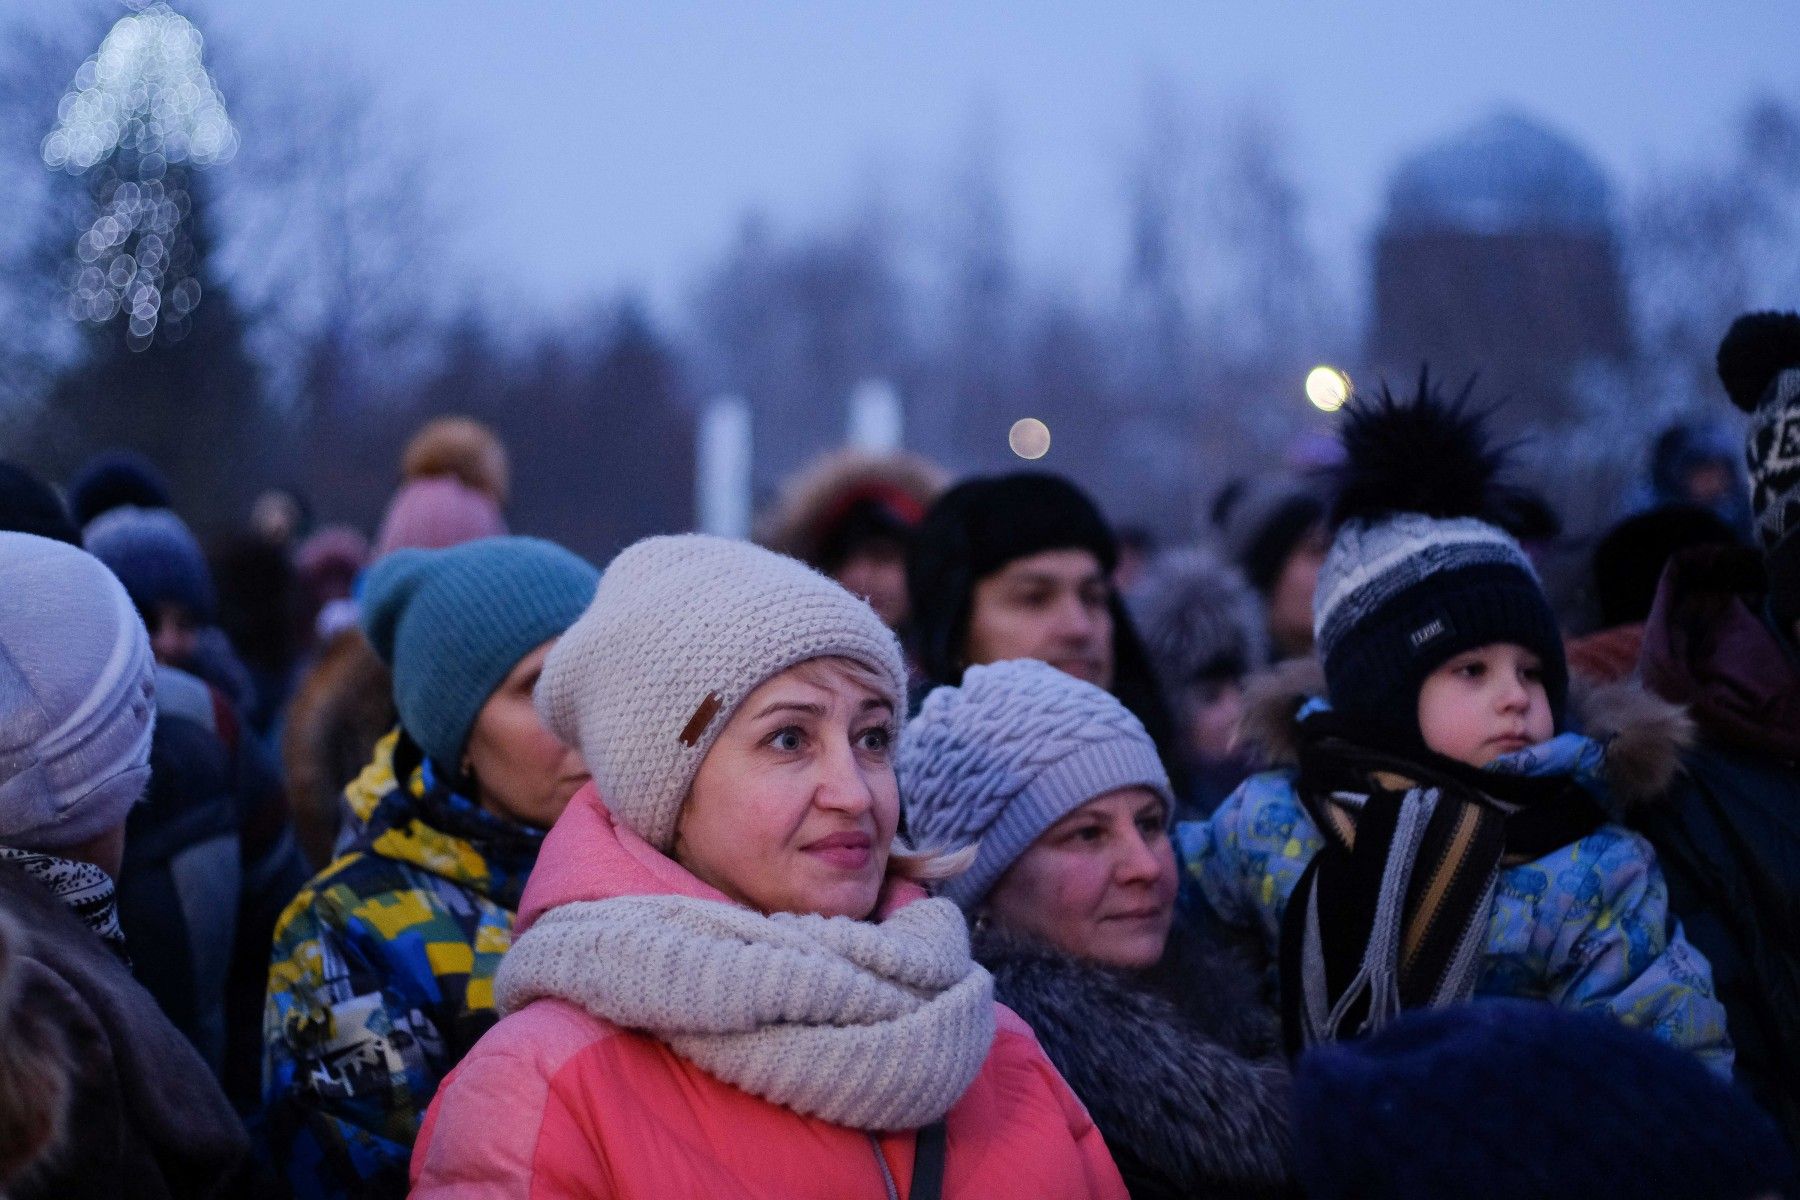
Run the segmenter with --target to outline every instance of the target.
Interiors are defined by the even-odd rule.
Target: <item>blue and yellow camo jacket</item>
[[[296,896],[276,925],[264,1022],[263,1084],[270,1150],[298,1197],[405,1196],[408,1161],[420,1122],[442,1078],[494,1022],[493,975],[511,940],[515,912],[544,835],[493,816],[436,781],[429,763],[396,780],[393,762],[397,735],[390,733],[344,796],[350,845]]]

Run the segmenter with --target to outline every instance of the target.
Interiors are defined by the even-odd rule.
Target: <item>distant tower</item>
[[[1503,112],[1415,155],[1400,166],[1390,182],[1387,211],[1375,244],[1373,322],[1368,350],[1371,367],[1394,382],[1406,379],[1424,361],[1454,384],[1479,371],[1481,392],[1491,399],[1509,398],[1508,410],[1519,417],[1556,425],[1571,416],[1577,371],[1590,364],[1622,366],[1631,355],[1625,292],[1614,222],[1611,185],[1597,165],[1568,139],[1521,115]]]

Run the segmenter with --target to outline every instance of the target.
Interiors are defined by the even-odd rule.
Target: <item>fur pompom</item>
[[[504,506],[509,495],[510,475],[508,455],[499,438],[486,426],[468,417],[441,417],[428,422],[410,441],[403,456],[402,473],[405,482],[444,476],[452,477],[471,489],[485,494],[499,506]]]
[[[1733,403],[1744,412],[1753,412],[1773,380],[1781,371],[1800,366],[1800,313],[1766,311],[1745,314],[1735,320],[1719,346],[1716,361],[1717,373]]]
[[[1471,380],[1453,399],[1442,396],[1426,370],[1421,370],[1416,392],[1407,399],[1397,399],[1385,384],[1377,398],[1351,401],[1341,436],[1346,458],[1338,473],[1338,490],[1331,517],[1334,529],[1353,518],[1377,519],[1399,513],[1417,513],[1438,519],[1472,517],[1510,528],[1517,520],[1521,494],[1500,482],[1506,451],[1489,443],[1486,427],[1487,413],[1470,405]]]

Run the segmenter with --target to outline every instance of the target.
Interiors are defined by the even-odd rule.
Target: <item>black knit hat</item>
[[[960,680],[963,647],[975,585],[1015,561],[1049,550],[1078,549],[1090,551],[1109,576],[1117,563],[1117,546],[1112,532],[1092,501],[1069,481],[1045,472],[1021,472],[1008,475],[968,479],[945,492],[930,508],[915,533],[908,556],[907,574],[916,652],[922,667],[933,682],[953,685]]]
[[[1750,415],[1745,452],[1752,487],[1751,504],[1755,526],[1770,578],[1770,607],[1776,618],[1790,628],[1800,617],[1800,313],[1758,312],[1738,317],[1722,341],[1717,354],[1717,372],[1732,402]]]
[[[1771,1119],[1692,1055],[1603,1016],[1568,1012],[1543,1002],[1495,999],[1409,1012],[1369,1038],[1319,1046],[1299,1060],[1294,1078],[1295,1173],[1309,1200],[1438,1200],[1452,1196],[1464,1200],[1639,1200],[1759,1200],[1793,1183],[1793,1159]]]
[[[1591,574],[1604,628],[1642,622],[1648,618],[1665,565],[1674,554],[1691,546],[1710,544],[1736,545],[1741,540],[1735,530],[1712,510],[1691,504],[1666,504],[1631,516],[1614,525],[1597,544],[1592,557]]]
[[[98,516],[115,508],[129,506],[146,509],[163,509],[173,507],[167,482],[154,464],[133,452],[115,451],[95,456],[79,470],[69,486],[69,509],[78,527],[83,529]]]
[[[948,490],[934,502],[915,532],[907,557],[911,651],[930,685],[955,685],[961,680],[965,642],[976,584],[1013,562],[1049,550],[1078,549],[1090,551],[1109,577],[1117,564],[1118,551],[1113,532],[1091,499],[1068,480],[1044,472],[1020,472],[1007,475],[969,479]],[[1137,716],[1168,761],[1174,726],[1145,652],[1126,609],[1115,591],[1109,601],[1113,625],[1114,681],[1112,694]]]
[[[1427,675],[1460,653],[1495,642],[1522,645],[1537,654],[1557,728],[1562,728],[1568,681],[1562,634],[1533,566],[1508,529],[1518,523],[1521,492],[1503,482],[1504,456],[1486,437],[1485,414],[1470,407],[1467,389],[1455,399],[1443,398],[1423,373],[1416,392],[1402,401],[1384,389],[1375,399],[1353,401],[1342,434],[1347,454],[1333,506],[1334,540],[1320,571],[1314,604],[1315,636],[1333,705],[1410,742],[1417,734],[1417,697]]]
[[[1291,556],[1309,534],[1323,525],[1327,507],[1318,487],[1307,480],[1283,478],[1272,480],[1239,480],[1226,487],[1215,501],[1211,515],[1226,552],[1256,590],[1266,595],[1273,590]]]
[[[48,484],[26,469],[9,462],[0,461],[0,530],[33,534],[80,547],[81,537],[62,501]]]

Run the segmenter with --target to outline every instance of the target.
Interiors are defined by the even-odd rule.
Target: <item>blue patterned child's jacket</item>
[[[276,928],[264,1022],[264,1092],[268,1133],[275,1161],[298,1197],[405,1196],[410,1152],[426,1109],[443,1077],[495,1021],[492,977],[510,943],[517,905],[544,835],[503,821],[435,780],[429,763],[397,781],[393,765],[395,734],[379,743],[373,761],[345,792],[351,846],[309,883],[283,913]]]
[[[1620,825],[1607,822],[1592,833],[1537,860],[1500,870],[1475,996],[1540,999],[1565,1008],[1608,1013],[1673,1045],[1690,1048],[1716,1071],[1729,1076],[1733,1057],[1723,1007],[1715,997],[1710,966],[1670,916],[1666,886],[1649,842]],[[1295,789],[1296,771],[1280,770],[1252,776],[1206,821],[1178,825],[1174,837],[1188,898],[1197,892],[1220,919],[1255,931],[1272,955],[1276,952],[1285,908],[1310,860],[1325,844]],[[1570,775],[1608,805],[1605,743],[1575,734],[1566,734],[1506,757],[1487,769],[1535,776]]]

